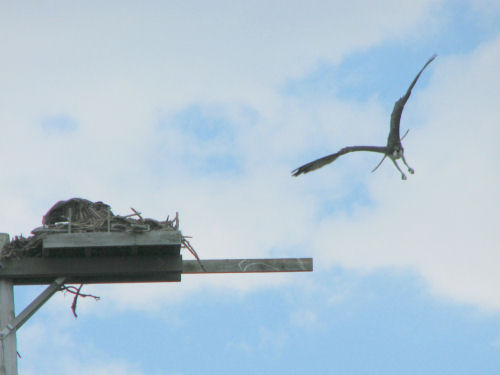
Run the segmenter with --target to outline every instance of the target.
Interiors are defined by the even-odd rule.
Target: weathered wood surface
[[[33,316],[40,307],[49,300],[51,296],[60,290],[66,280],[64,277],[62,277],[57,279],[48,287],[37,297],[20,313],[10,322],[9,326],[4,328],[0,334],[7,335],[14,333],[32,316]]]
[[[112,247],[145,246],[157,246],[180,245],[182,241],[181,231],[171,231],[158,231],[140,232],[136,233],[132,232],[100,232],[78,233],[60,233],[47,236],[43,241],[43,249],[69,248]]]
[[[197,260],[184,260],[182,274],[206,273],[252,273],[275,272],[309,272],[313,270],[313,262],[312,258],[277,258],[273,259],[220,259],[200,260],[207,272],[204,272]]]
[[[48,257],[29,257],[4,261],[0,268],[0,278],[12,279],[16,285],[41,284],[48,284],[60,277],[67,277],[67,283],[115,283],[138,282],[181,281],[182,259],[181,255],[163,255],[159,256],[135,256],[113,257],[70,258]]]
[[[11,375],[17,374],[17,342],[16,335],[9,335],[1,340],[0,341],[0,374]],[[0,281],[0,330],[4,331],[8,324],[12,322],[14,318],[14,286],[12,280],[4,279]]]
[[[141,282],[181,281],[181,274],[237,273],[301,272],[309,272],[313,270],[313,258],[240,259],[213,259],[201,261],[206,271],[203,270],[197,260],[182,260],[181,255],[169,254],[167,255],[157,255],[98,257],[30,257],[18,259],[10,259],[3,262],[0,267],[0,279],[12,279],[16,285],[43,284],[48,284],[60,277],[67,277],[67,283],[118,283]]]

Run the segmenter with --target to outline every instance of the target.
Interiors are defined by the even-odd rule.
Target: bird
[[[408,165],[404,156],[404,150],[401,141],[407,135],[408,131],[400,138],[400,123],[401,117],[404,107],[410,96],[412,90],[423,71],[437,56],[435,53],[425,64],[416,76],[405,94],[400,99],[396,101],[391,115],[390,124],[390,129],[386,146],[350,146],[342,148],[337,152],[318,159],[297,168],[290,173],[295,177],[318,169],[326,165],[331,163],[341,156],[351,152],[362,151],[376,152],[384,154],[382,159],[372,171],[373,173],[382,163],[386,157],[390,158],[400,173],[402,180],[408,179],[395,160],[401,159],[407,168],[410,174],[414,174],[414,169]]]

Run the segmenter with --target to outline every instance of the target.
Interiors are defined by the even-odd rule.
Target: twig
[[[136,212],[134,213],[122,216],[119,217],[125,218],[134,217],[132,216],[137,216],[142,219],[141,214],[141,212]]]
[[[176,214],[174,221],[173,219],[173,223],[175,222],[174,228],[177,230],[179,229],[179,215],[177,211]]]
[[[208,272],[207,271],[203,265],[198,255],[195,250],[186,238],[187,237],[183,237],[182,244],[185,248],[187,248],[196,259],[204,272]]]
[[[143,219],[140,212],[136,211],[134,208],[130,207],[130,208],[134,213],[135,214],[128,215],[125,217],[134,216],[138,216],[140,221],[141,221],[142,223]]]
[[[89,294],[85,294],[81,293],[80,292],[84,284],[80,284],[78,288],[74,286],[69,286],[63,285],[61,288],[62,291],[66,291],[70,293],[75,295],[71,306],[71,309],[75,318],[77,318],[76,310],[78,297],[80,296],[86,298],[86,297],[90,297],[96,300],[100,300],[100,297]]]

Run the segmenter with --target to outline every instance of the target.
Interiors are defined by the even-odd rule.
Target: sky
[[[0,168],[0,232],[28,236],[54,202],[75,197],[107,202],[116,214],[130,214],[130,206],[159,221],[179,212],[181,229],[201,256],[206,259],[314,257],[313,273],[228,275],[184,275],[180,283],[89,285],[83,291],[101,296],[99,301],[79,298],[77,320],[70,311],[72,296],[58,293],[18,331],[19,374],[133,375],[246,374],[497,374],[500,367],[500,308],[499,173],[500,2],[494,0],[350,1],[189,1],[0,2]],[[319,170],[296,178],[289,173],[302,164],[351,145],[386,145],[391,109],[432,54],[438,54],[419,79],[403,112],[401,130],[411,129],[404,141],[406,161],[416,170],[405,182],[389,160],[371,174],[380,157],[371,153],[352,153]],[[16,312],[21,311],[45,286],[15,287]]]

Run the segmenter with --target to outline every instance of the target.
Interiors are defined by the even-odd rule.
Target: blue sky
[[[55,201],[77,196],[110,204],[115,213],[128,214],[131,206],[156,219],[180,212],[181,228],[203,258],[314,257],[314,272],[276,275],[185,275],[181,283],[87,286],[86,291],[102,296],[100,301],[80,299],[78,320],[70,314],[71,296],[58,293],[18,332],[19,374],[169,374],[329,374],[496,374],[500,365],[500,290],[497,214],[500,209],[498,160],[500,69],[500,6],[491,0],[402,2],[386,0],[376,6],[367,1],[339,2],[197,2],[87,2],[81,5],[64,2],[1,4],[0,104],[2,169],[0,231],[28,235]],[[421,76],[404,111],[401,128],[411,130],[404,142],[406,159],[417,171],[404,182],[389,161],[370,174],[380,157],[367,153],[350,154],[313,173],[292,179],[291,169],[351,144],[385,145],[392,105],[405,92],[414,76],[434,52],[439,56]],[[43,287],[16,287],[16,307],[19,312]]]

